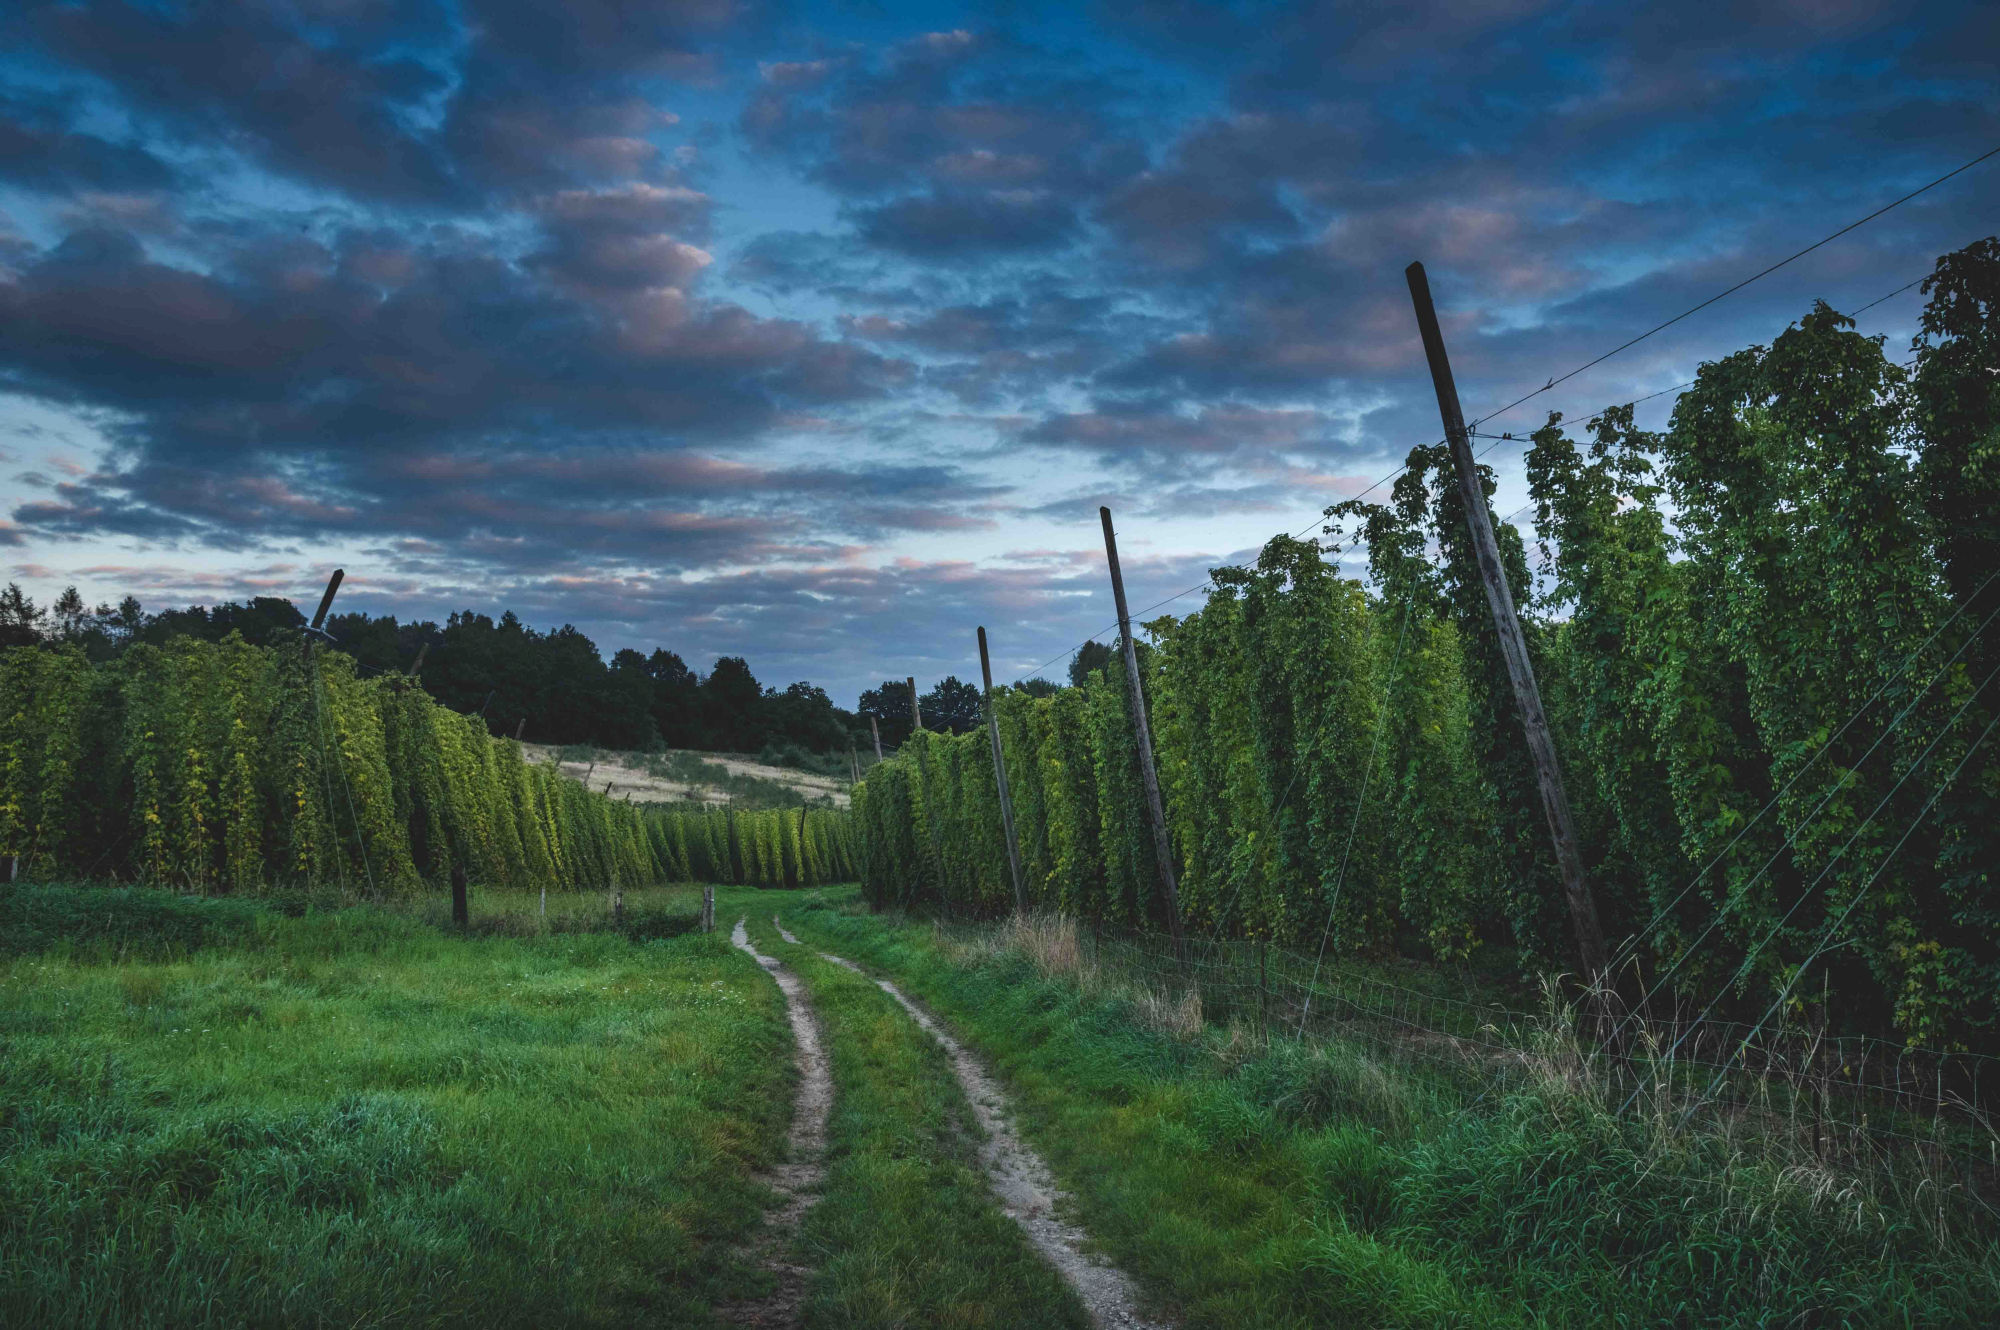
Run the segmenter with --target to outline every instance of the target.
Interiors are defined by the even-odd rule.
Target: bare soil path
[[[800,1075],[794,1103],[786,1159],[764,1177],[780,1197],[748,1255],[776,1276],[777,1286],[766,1298],[729,1304],[717,1310],[726,1322],[755,1327],[790,1327],[799,1324],[811,1271],[787,1257],[804,1215],[819,1198],[833,1089],[830,1067],[817,1022],[801,980],[779,961],[758,952],[748,938],[745,919],[739,919],[732,933],[732,943],[755,959],[780,987],[795,1040],[795,1056]]]
[[[1058,1218],[1057,1207],[1069,1198],[1057,1185],[1046,1163],[1022,1140],[1007,1118],[1005,1094],[979,1061],[934,1018],[887,980],[870,976],[852,961],[821,951],[821,958],[869,978],[944,1048],[986,1138],[981,1150],[981,1162],[1000,1206],[1078,1294],[1096,1325],[1112,1330],[1171,1330],[1163,1324],[1140,1314],[1137,1288],[1126,1274],[1086,1251],[1090,1236],[1080,1227]],[[773,923],[783,940],[796,945],[800,942],[773,915]]]

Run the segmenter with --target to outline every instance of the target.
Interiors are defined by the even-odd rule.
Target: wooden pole
[[[1149,723],[1110,509],[1101,506],[1100,513],[1124,654],[1139,764],[1153,836],[1156,861],[1168,912],[1170,930],[1177,958],[1185,958],[1185,943],[1172,856],[1154,761]]]
[[[517,729],[514,738],[518,744],[521,740],[524,732],[525,724],[525,717],[522,717],[517,724]]]
[[[884,760],[883,752],[879,729],[879,724],[876,718],[872,714],[870,718],[874,747],[878,763]]]
[[[451,871],[452,907],[454,925],[462,930],[469,926],[469,911],[467,895],[467,875],[464,867],[455,865]]]
[[[1584,971],[1593,980],[1605,977],[1607,954],[1596,906],[1583,873],[1577,840],[1557,757],[1510,589],[1502,566],[1483,487],[1474,458],[1422,263],[1411,263],[1406,274],[1447,440],[1450,447],[1476,559],[1534,767]]]
[[[913,719],[913,732],[923,729],[920,708],[920,702],[914,677],[908,677],[907,683],[912,697]]]
[[[426,641],[420,644],[420,650],[409,671],[409,676],[413,678],[419,676],[424,664],[430,644]]]
[[[344,570],[337,568],[332,574],[310,626],[315,631],[322,630],[333,600],[344,578]]]
[[[704,883],[703,888],[703,896],[701,920],[701,928],[704,933],[713,933],[715,929],[715,887],[713,883]]]
[[[1003,751],[993,700],[993,687],[986,631],[982,625],[977,631],[989,733],[1006,844],[1007,854],[1017,914],[1026,914],[1025,890]]]

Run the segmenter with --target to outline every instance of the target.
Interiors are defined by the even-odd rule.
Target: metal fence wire
[[[1357,1042],[1379,1060],[1459,1082],[1485,1100],[1537,1079],[1565,1075],[1610,1110],[1686,1127],[1780,1133],[1817,1158],[1890,1165],[1916,1154],[1929,1168],[1947,1164],[1977,1195],[2000,1196],[2000,1139],[1990,1111],[2000,1090],[2000,1060],[1987,1055],[1914,1049],[1876,1038],[1663,1015],[1607,1014],[1604,1005],[1551,998],[1540,1010],[1412,987],[1343,961],[1315,966],[1312,954],[1267,942],[1189,937],[1181,957],[1165,935],[1077,930],[1076,941],[1082,964],[1199,1014],[1205,1024],[1239,1023],[1269,1037]],[[958,925],[953,933],[991,936],[990,926]]]

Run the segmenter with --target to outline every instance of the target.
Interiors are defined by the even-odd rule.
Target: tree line
[[[325,629],[364,673],[403,673],[423,654],[420,686],[447,709],[480,716],[494,735],[511,735],[525,722],[526,739],[639,751],[674,748],[760,754],[782,761],[800,754],[841,755],[868,739],[866,716],[836,706],[822,688],[801,680],[781,689],[760,684],[743,657],[720,657],[704,677],[672,651],[620,649],[607,661],[591,638],[568,624],[545,632],[526,625],[511,611],[492,616],[463,610],[440,622],[353,613],[331,615]],[[307,620],[290,600],[276,597],[147,612],[135,597],[89,609],[72,586],[44,610],[11,583],[0,595],[0,645],[69,645],[94,662],[110,661],[136,644],[164,645],[176,636],[217,643],[234,633],[253,646],[294,639]]]
[[[1588,878],[1609,936],[1662,991],[1756,1020],[1761,1014],[1882,1033],[1932,1048],[2000,1047],[2000,404],[2000,244],[1989,239],[1938,260],[1908,369],[1822,303],[1769,344],[1705,364],[1662,432],[1637,430],[1630,406],[1592,418],[1579,438],[1555,414],[1526,441],[1534,548],[1507,522],[1497,530],[1574,803]],[[1327,510],[1332,550],[1366,543],[1368,584],[1344,579],[1317,542],[1274,538],[1252,566],[1214,569],[1214,593],[1197,613],[1154,620],[1140,652],[1183,907],[1192,928],[1329,947],[1330,954],[1461,959],[1482,948],[1511,950],[1529,973],[1574,967],[1559,882],[1511,690],[1469,541],[1448,449],[1417,447],[1385,504],[1346,503]],[[1032,901],[1104,923],[1152,927],[1164,922],[1120,669],[1099,668],[1049,697],[1003,688],[995,699]],[[857,801],[864,881],[874,900],[977,914],[1012,903],[985,736],[924,735],[868,776]]]

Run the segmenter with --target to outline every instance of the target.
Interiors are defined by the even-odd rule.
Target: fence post
[[[981,625],[977,631],[988,726],[1008,859],[1017,915],[1026,915],[1025,890],[1003,750],[993,698],[993,688],[986,630]]]
[[[469,925],[469,911],[467,895],[467,871],[460,865],[454,865],[451,871],[452,907],[454,925],[464,931]]]
[[[1498,548],[1423,266],[1412,262],[1406,274],[1481,578],[1531,755],[1583,967],[1591,982],[1608,982],[1606,949],[1596,906],[1583,873],[1575,831],[1558,760]]]
[[[1140,771],[1152,830],[1156,861],[1168,912],[1170,930],[1177,959],[1185,959],[1185,943],[1172,856],[1155,767],[1147,712],[1110,510],[1099,507],[1123,649]]]
[[[1260,937],[1258,941],[1259,995],[1259,1010],[1260,1032],[1268,1029],[1268,1001],[1267,940]]]
[[[713,933],[715,929],[715,885],[711,883],[703,883],[703,898],[701,910],[701,930],[705,933]]]

